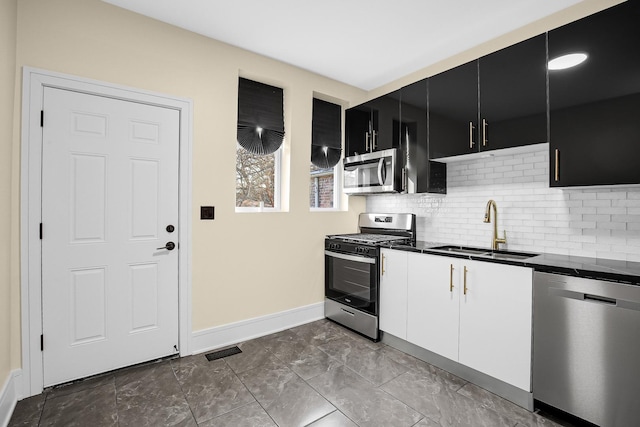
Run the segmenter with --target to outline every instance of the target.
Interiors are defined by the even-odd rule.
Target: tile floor
[[[454,426],[508,426],[512,427],[564,425],[523,409],[451,374],[380,343],[374,343],[327,320],[321,320],[239,344],[243,353],[209,362],[204,354],[154,363],[122,370],[74,384],[46,390],[43,394],[18,402],[9,426],[231,426],[235,427],[286,426],[334,427],[349,426],[437,427]]]

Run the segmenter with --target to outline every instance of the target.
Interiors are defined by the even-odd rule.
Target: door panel
[[[403,251],[382,249],[381,252],[382,261],[380,279],[380,307],[379,320],[380,330],[387,332],[399,338],[406,339],[407,329],[407,253]]]
[[[70,242],[75,243],[104,242],[105,238],[106,174],[106,158],[102,156],[79,154],[71,154],[71,173],[71,214],[69,218],[71,223],[69,228],[72,233],[70,237]]]
[[[458,263],[453,263],[454,260],[446,257],[411,253],[408,257],[408,311],[409,315],[407,336],[407,340],[428,350],[455,361],[458,359],[459,307],[460,268]]]
[[[102,340],[106,338],[106,326],[105,317],[106,311],[105,288],[106,268],[96,268],[81,270],[71,271],[69,284],[70,288],[68,294],[71,298],[70,305],[72,316],[72,332],[70,343],[71,346],[96,341]]]
[[[158,327],[158,267],[157,263],[149,263],[151,264],[137,265],[130,266],[130,275],[131,281],[130,286],[131,292],[132,322],[130,332],[136,332]]]
[[[532,293],[532,270],[528,268],[477,261],[464,261],[467,268],[466,286],[463,282],[463,294],[460,301],[460,317],[459,362],[472,368],[527,391],[531,391]]]
[[[130,162],[131,178],[131,186],[132,222],[131,239],[153,239],[157,238],[158,224],[158,200],[159,196],[158,192],[159,188],[158,181],[159,165],[157,161],[141,160],[135,159]]]
[[[178,340],[178,257],[179,229],[170,234],[164,229],[168,224],[178,224],[178,187],[179,111],[170,109],[53,88],[44,88],[45,121],[43,131],[42,208],[43,237],[42,244],[42,278],[44,353],[44,387],[177,353]],[[162,249],[168,241],[176,242],[176,251]]]

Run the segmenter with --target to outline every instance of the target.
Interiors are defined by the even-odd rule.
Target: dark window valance
[[[256,155],[268,155],[278,150],[284,139],[283,89],[239,77],[238,100],[237,142],[246,150]]]
[[[341,141],[341,130],[342,126],[341,122],[342,110],[342,106],[314,98],[313,101],[311,162],[316,166],[323,169],[334,167],[340,160],[342,154]]]

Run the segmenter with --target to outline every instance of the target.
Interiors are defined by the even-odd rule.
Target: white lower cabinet
[[[388,249],[381,249],[380,280],[379,329],[397,337],[407,340],[407,259],[408,252]]]
[[[459,307],[459,301],[457,264],[446,257],[409,253],[408,258],[408,320],[407,341],[438,354],[453,360],[458,361]]]
[[[407,341],[526,391],[531,391],[532,290],[533,270],[529,268],[427,254],[407,253]]]

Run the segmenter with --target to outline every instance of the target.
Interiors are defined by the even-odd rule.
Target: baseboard
[[[194,332],[192,336],[192,354],[197,354],[256,338],[324,318],[324,304],[321,302],[281,312],[224,325]]]
[[[16,405],[21,396],[22,378],[22,369],[18,369],[10,372],[0,392],[0,426],[5,427],[8,425]]]

